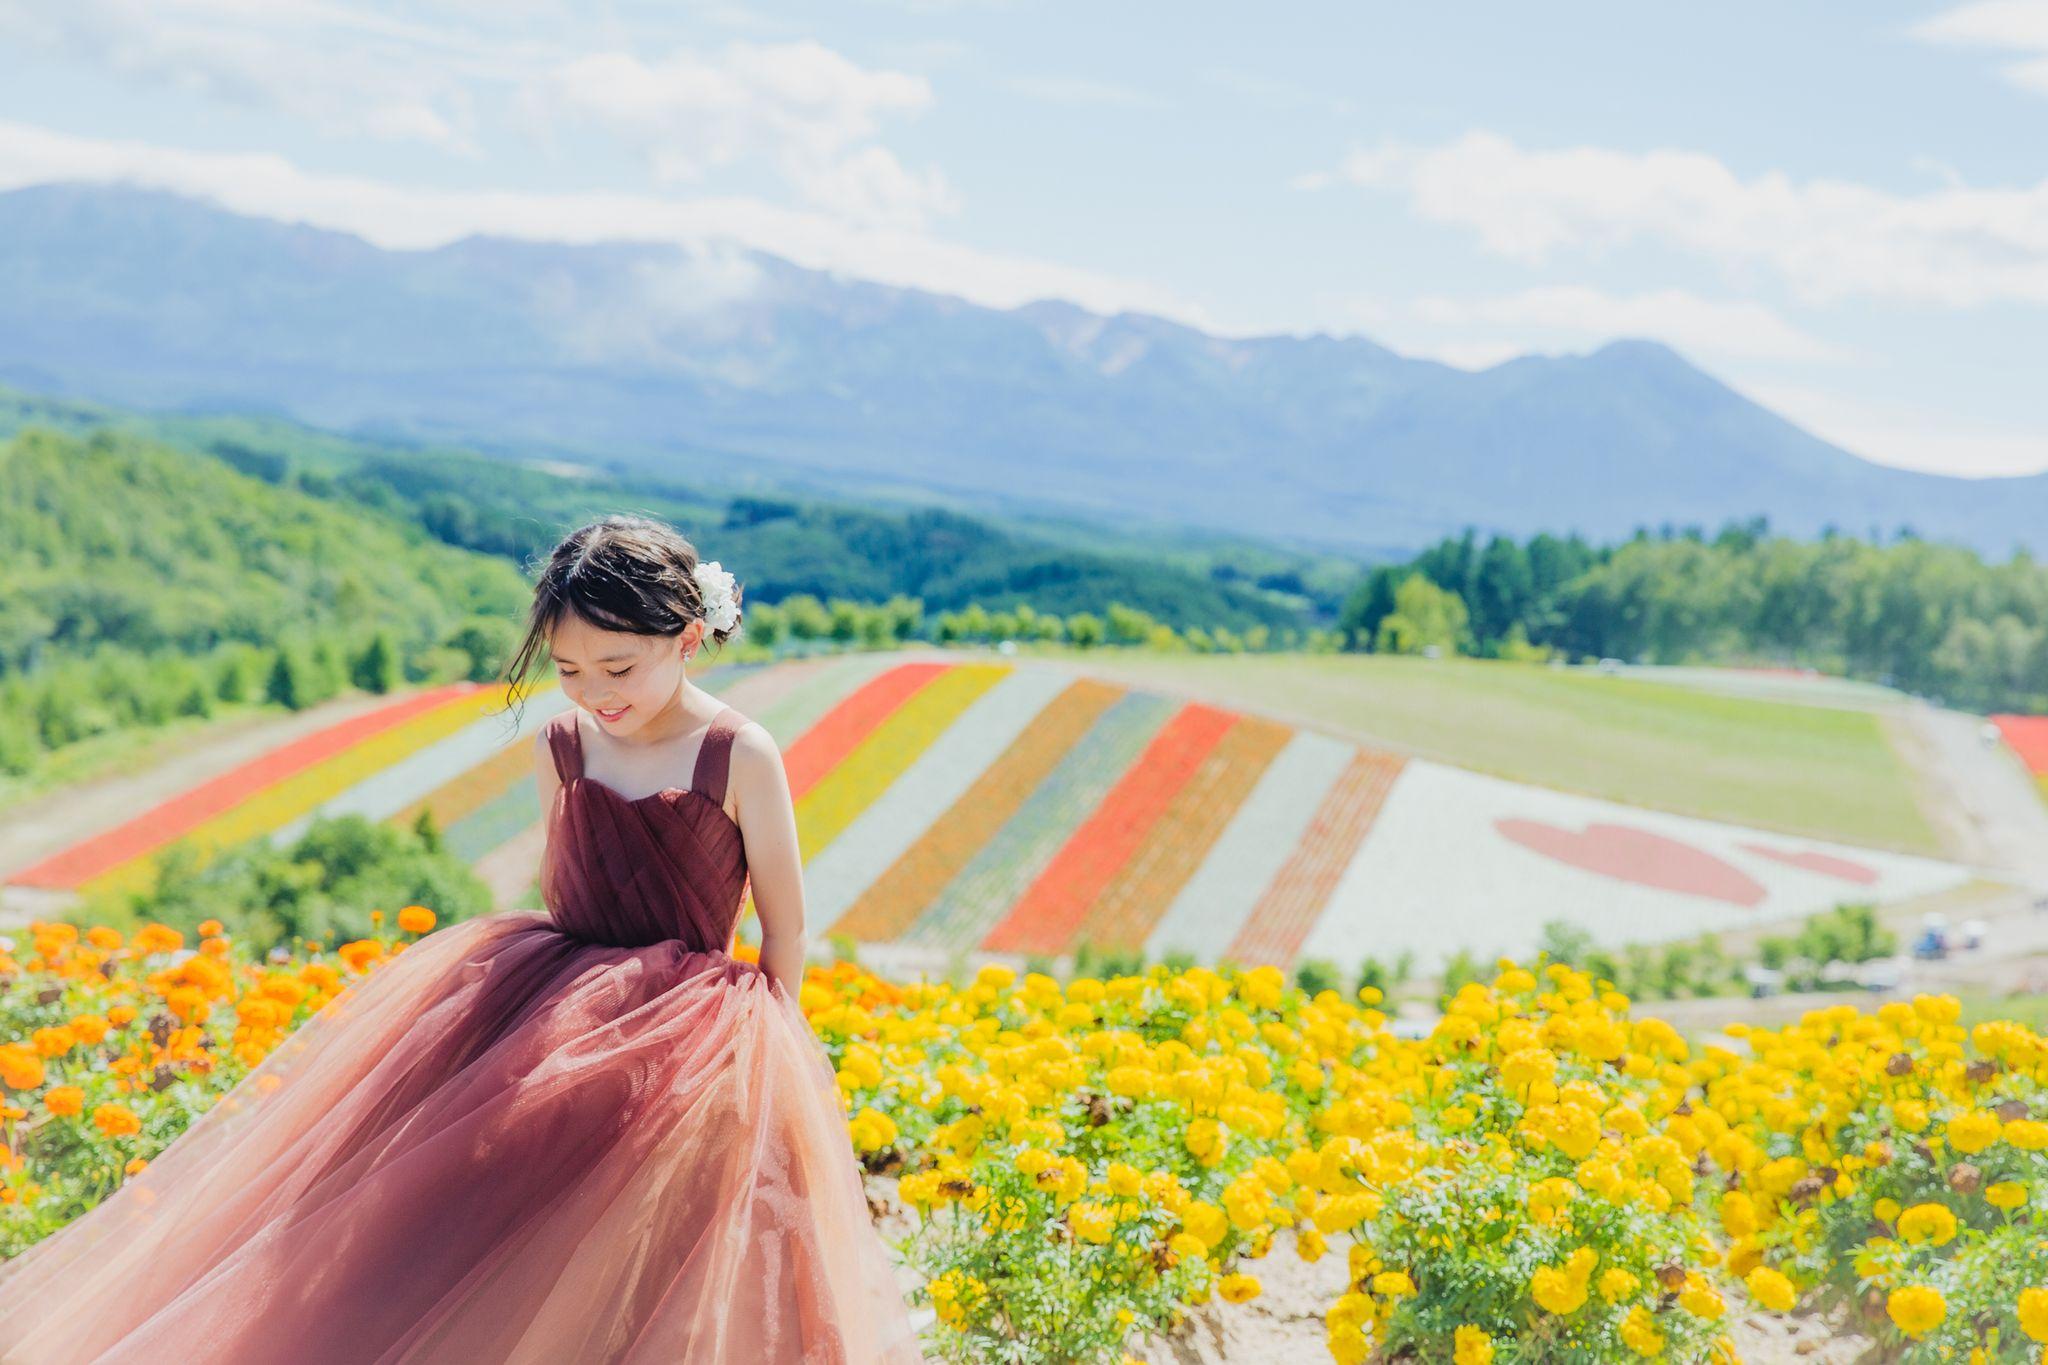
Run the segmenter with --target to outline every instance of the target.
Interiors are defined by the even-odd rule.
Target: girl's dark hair
[[[524,637],[503,674],[513,701],[523,700],[531,674],[538,673],[550,632],[567,612],[602,630],[674,637],[707,613],[694,573],[700,558],[693,544],[668,524],[648,517],[614,513],[582,526],[555,545],[539,575]],[[707,630],[705,638],[721,645],[741,631],[741,621],[728,628]],[[735,604],[743,602],[743,590],[735,581]]]

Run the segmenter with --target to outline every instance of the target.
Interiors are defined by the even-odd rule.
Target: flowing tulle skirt
[[[220,1365],[390,1365],[394,1362],[674,1363],[909,1362],[922,1359],[885,1247],[871,1224],[831,1067],[794,1000],[753,964],[671,942],[629,949],[569,938],[536,911],[473,918],[428,935],[337,997],[104,1203],[0,1267],[0,1363],[210,1362]]]

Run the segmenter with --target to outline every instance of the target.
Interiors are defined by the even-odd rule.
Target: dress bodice
[[[742,831],[724,809],[733,737],[747,719],[728,705],[711,722],[700,743],[689,788],[668,787],[636,800],[584,775],[581,708],[571,708],[550,718],[545,727],[561,784],[546,815],[547,837],[541,867],[541,897],[559,930],[574,937],[623,946],[642,946],[674,939],[697,951],[730,951],[746,886],[747,870]]]

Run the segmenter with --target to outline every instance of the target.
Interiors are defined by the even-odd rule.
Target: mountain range
[[[1370,553],[1415,546],[1469,525],[1523,536],[1540,530],[1612,538],[1666,523],[1706,526],[1761,514],[1789,534],[1890,532],[1902,525],[2002,557],[2019,544],[2048,551],[2048,475],[1970,481],[1878,466],[1802,430],[1652,340],[1619,340],[1585,355],[1521,357],[1475,372],[1397,353],[1364,338],[1321,335],[1223,338],[1144,313],[1104,316],[1056,299],[1005,309],[805,268],[745,246],[629,242],[575,245],[475,236],[426,250],[387,250],[347,233],[243,215],[169,192],[81,181],[0,193],[0,381],[40,392],[167,411],[258,411],[377,439],[459,441],[489,452],[587,461],[726,484],[739,480],[949,500],[958,505],[1231,530],[1330,549]]]

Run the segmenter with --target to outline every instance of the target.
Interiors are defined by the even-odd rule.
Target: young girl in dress
[[[11,1365],[186,1361],[231,1365],[493,1365],[854,1363],[922,1360],[886,1248],[872,1226],[833,1070],[796,1002],[804,954],[803,892],[794,814],[778,748],[763,729],[691,682],[688,668],[706,639],[728,640],[740,625],[737,586],[670,527],[644,518],[608,517],[573,532],[549,556],[509,678],[517,687],[545,650],[571,703],[536,735],[537,779],[547,826],[540,910],[499,911],[435,930],[337,996],[110,1198],[0,1268],[0,1362]],[[757,964],[731,955],[739,911],[750,878],[762,933]]]

